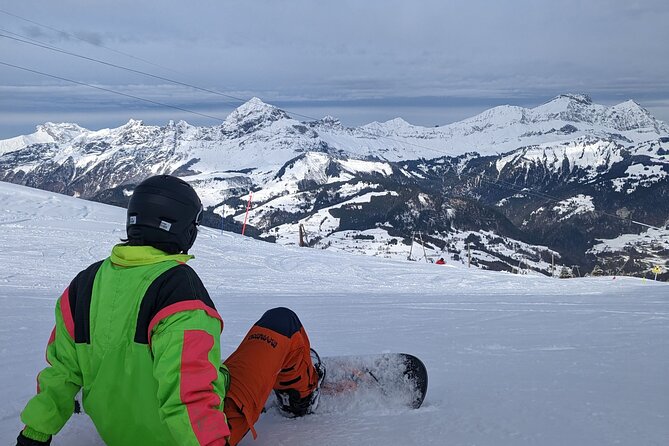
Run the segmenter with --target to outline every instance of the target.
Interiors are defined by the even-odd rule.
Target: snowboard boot
[[[275,390],[276,395],[280,410],[286,417],[300,417],[312,413],[316,408],[319,402],[321,385],[325,377],[326,371],[320,357],[314,349],[310,349],[310,356],[318,379],[315,388],[306,397],[300,397],[300,393],[294,389]]]

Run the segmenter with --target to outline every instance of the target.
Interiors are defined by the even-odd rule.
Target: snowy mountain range
[[[593,103],[586,95],[562,95],[534,109],[508,106],[496,107],[464,121],[433,128],[414,126],[399,118],[349,129],[332,117],[306,122],[291,118],[287,112],[254,98],[233,111],[220,126],[198,127],[182,121],[152,127],[134,119],[116,129],[88,130],[74,124],[43,124],[32,134],[0,141],[0,180],[124,206],[135,184],[154,173],[173,173],[194,185],[207,209],[206,224],[239,232],[251,192],[253,201],[246,234],[284,244],[300,244],[323,249],[338,249],[395,258],[434,259],[439,257],[492,269],[553,271],[552,262],[586,273],[598,264],[605,272],[645,274],[655,265],[667,266],[669,246],[669,128],[633,100],[609,107]]]

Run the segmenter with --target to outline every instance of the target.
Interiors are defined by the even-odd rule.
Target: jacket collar
[[[181,263],[185,263],[195,257],[187,254],[177,254],[173,255],[169,254],[150,246],[137,246],[117,245],[113,247],[110,259],[113,263],[122,266],[127,267],[147,265],[173,260]]]

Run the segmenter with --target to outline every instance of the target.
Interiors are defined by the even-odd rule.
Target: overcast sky
[[[660,119],[669,123],[669,0],[340,0],[327,2],[316,0],[239,0],[149,1],[19,0],[3,2],[0,8],[0,139],[33,132],[35,125],[48,121],[75,122],[89,128],[115,127],[134,117],[156,125],[180,119],[199,125],[215,125],[244,100],[256,96],[291,113],[317,118],[332,114],[350,126],[401,117],[416,125],[441,125],[468,117],[501,103],[534,107],[561,93],[587,93],[598,103],[612,104],[633,98]],[[42,45],[221,93],[215,94],[36,46]],[[207,117],[62,80],[66,79],[207,115]],[[43,73],[29,72],[6,64]]]

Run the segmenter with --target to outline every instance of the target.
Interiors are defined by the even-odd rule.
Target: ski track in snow
[[[197,256],[190,264],[199,272],[226,323],[221,342],[224,357],[233,351],[253,322],[268,308],[287,305],[299,314],[315,347],[323,356],[407,351],[421,358],[429,370],[428,395],[421,409],[379,408],[364,401],[350,409],[330,410],[299,419],[286,419],[271,409],[257,422],[258,441],[248,436],[241,445],[494,445],[666,445],[669,431],[669,285],[623,277],[561,280],[476,270],[452,265],[445,267],[414,262],[402,262],[317,250],[283,247],[204,228],[192,252]],[[12,444],[22,426],[18,415],[35,390],[35,377],[44,364],[44,349],[54,321],[54,302],[77,272],[108,254],[111,246],[124,236],[124,210],[0,182],[0,244],[0,355],[3,405],[0,409],[0,443]],[[76,414],[53,440],[53,445],[103,445],[87,415]]]

